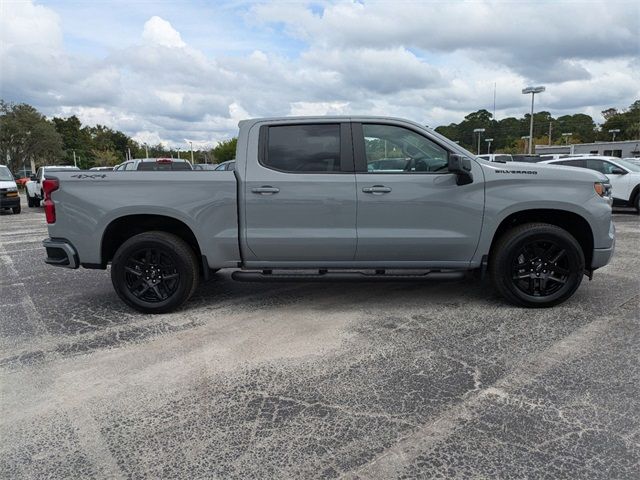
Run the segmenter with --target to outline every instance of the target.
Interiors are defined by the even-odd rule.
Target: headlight
[[[607,182],[594,182],[594,188],[595,192],[601,197],[609,201],[610,206],[614,202],[611,193],[611,184]]]
[[[17,192],[17,187],[11,187],[6,189],[7,192]]]

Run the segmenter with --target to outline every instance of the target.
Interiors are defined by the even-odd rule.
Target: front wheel
[[[166,232],[152,231],[133,236],[122,244],[117,251],[112,261],[111,272],[112,283],[116,292],[123,301],[135,309],[144,313],[164,313],[175,309],[189,299],[197,287],[199,275],[199,269],[196,256],[192,248],[178,236]]]
[[[584,255],[582,249],[574,237],[565,230],[554,225],[539,223],[531,223],[518,226],[505,233],[494,247],[490,261],[490,272],[493,283],[499,293],[512,303],[527,307],[548,307],[556,305],[571,297],[581,283],[585,267]]]
[[[21,206],[19,205],[15,207],[12,207],[12,210],[13,214],[20,214],[21,212]]]

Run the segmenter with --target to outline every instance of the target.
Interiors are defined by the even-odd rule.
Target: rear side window
[[[262,161],[264,166],[280,171],[292,173],[312,173],[337,172],[341,171],[340,156],[340,147],[341,141],[339,124],[307,124],[303,125],[272,126],[268,128],[266,141],[267,145]]]

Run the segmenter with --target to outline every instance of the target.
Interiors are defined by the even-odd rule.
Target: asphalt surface
[[[124,306],[113,293],[108,272],[79,269],[74,271],[45,266],[40,242],[46,235],[43,210],[25,208],[22,215],[0,214],[0,477],[5,478],[417,478],[636,478],[640,477],[640,339],[639,314],[640,218],[630,213],[615,214],[618,235],[615,261],[583,284],[571,300],[553,309],[529,310],[507,306],[486,283],[470,281],[373,284],[235,284],[224,271],[202,287],[179,313],[144,317]]]

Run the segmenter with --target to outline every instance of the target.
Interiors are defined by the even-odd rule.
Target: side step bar
[[[435,270],[418,273],[408,273],[404,274],[392,273],[387,273],[383,270],[377,270],[376,273],[357,272],[351,271],[345,272],[320,270],[316,273],[274,273],[270,270],[264,270],[262,271],[234,271],[231,276],[233,280],[244,282],[301,282],[334,281],[358,282],[367,281],[409,281],[432,280],[456,280],[464,278],[466,271],[443,271]]]

